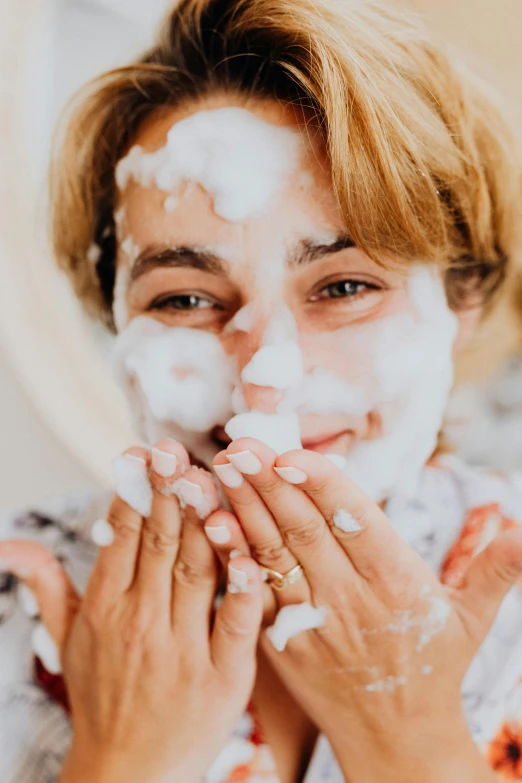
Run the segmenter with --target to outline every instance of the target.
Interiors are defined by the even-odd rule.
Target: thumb
[[[499,535],[481,552],[473,560],[456,592],[456,607],[462,609],[462,617],[473,637],[479,645],[483,641],[495,619],[503,600],[522,574],[522,528],[514,528]]]
[[[0,542],[0,571],[5,571],[13,574],[34,593],[40,616],[43,622],[59,650],[62,650],[72,622],[80,603],[80,597],[63,567],[49,549],[42,545],[29,541],[14,540]]]

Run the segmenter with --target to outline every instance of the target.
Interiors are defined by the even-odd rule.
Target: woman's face
[[[120,372],[147,439],[168,435],[179,437],[205,463],[229,440],[224,428],[234,437],[250,434],[267,440],[278,452],[300,446],[347,459],[342,465],[378,500],[404,484],[397,469],[416,474],[434,448],[452,378],[451,360],[457,331],[456,319],[447,306],[441,283],[433,269],[419,264],[406,269],[384,269],[353,245],[344,230],[332,184],[327,157],[315,131],[286,106],[269,101],[255,103],[219,98],[164,114],[147,125],[136,140],[143,151],[130,153],[118,168],[119,198],[116,217],[119,244],[115,304]]]

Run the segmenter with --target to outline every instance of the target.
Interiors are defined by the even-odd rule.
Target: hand
[[[187,453],[172,440],[157,444],[163,455],[143,449],[126,452],[146,460],[153,491],[151,514],[145,519],[116,495],[107,516],[115,540],[101,550],[82,601],[60,565],[46,548],[27,542],[0,543],[0,554],[4,567],[16,574],[36,595],[42,618],[59,649],[72,710],[73,743],[60,780],[66,783],[126,780],[147,783],[177,780],[189,783],[201,777],[225,744],[250,697],[255,674],[255,654],[262,613],[261,581],[258,566],[248,557],[237,558],[230,573],[232,589],[228,590],[220,607],[213,613],[219,567],[194,510],[188,505],[182,518],[176,497],[161,492],[180,476],[201,486],[216,509],[217,493],[210,475],[196,468],[188,468]],[[159,466],[162,477],[152,468]]]
[[[282,653],[275,650],[264,632],[261,642],[276,671],[331,743],[354,780],[492,780],[469,735],[461,707],[460,686],[465,673],[491,625],[503,599],[522,571],[522,531],[514,530],[503,534],[475,559],[458,591],[444,588],[429,567],[395,534],[384,513],[325,457],[310,451],[292,451],[278,457],[265,445],[247,437],[234,442],[213,461],[219,477],[230,485],[224,488],[237,518],[227,520],[220,511],[206,521],[207,532],[217,520],[228,525],[233,540],[218,547],[223,558],[228,546],[250,551],[257,562],[284,574],[300,562],[305,578],[281,591],[273,591],[279,608],[309,601],[316,607],[326,607],[325,626],[291,637]],[[243,478],[229,466],[229,460],[241,473]],[[451,769],[441,769],[451,761]]]

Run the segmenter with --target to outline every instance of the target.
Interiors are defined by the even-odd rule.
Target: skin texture
[[[380,508],[370,501],[320,453],[346,454],[357,441],[380,437],[379,418],[372,411],[366,415],[303,416],[300,422],[305,449],[278,457],[260,442],[248,439],[214,445],[215,465],[229,464],[229,456],[247,450],[259,458],[261,469],[234,488],[222,487],[233,511],[215,510],[204,523],[188,507],[182,515],[176,497],[160,494],[172,478],[155,474],[147,451],[131,449],[146,459],[155,493],[151,517],[145,520],[116,496],[108,519],[115,531],[115,543],[102,550],[83,599],[78,596],[60,566],[45,549],[26,542],[0,543],[0,558],[34,591],[44,621],[58,645],[72,704],[75,740],[60,783],[98,783],[129,778],[152,783],[173,778],[194,783],[221,749],[252,692],[283,783],[299,783],[318,729],[329,738],[348,781],[480,783],[494,779],[472,743],[460,709],[459,686],[466,669],[491,624],[502,599],[522,572],[522,539],[519,530],[503,534],[476,559],[461,589],[448,593],[413,551],[396,536]],[[271,288],[263,283],[269,260],[306,238],[318,242],[343,230],[324,153],[314,138],[297,176],[291,179],[267,210],[238,227],[216,216],[208,195],[198,186],[188,188],[175,211],[164,210],[165,193],[128,184],[117,207],[125,207],[120,239],[128,235],[141,249],[182,244],[218,248],[227,264],[226,273],[214,274],[193,268],[155,267],[135,280],[124,297],[129,319],[145,314],[172,326],[191,326],[218,334],[225,348],[244,367],[258,348],[270,310]],[[404,271],[381,268],[357,249],[348,248],[284,272],[283,294],[301,332],[316,335],[306,356],[313,363],[313,344],[322,353],[338,328],[377,319],[407,307]],[[284,653],[275,653],[263,631],[256,651],[260,627],[272,623],[278,607],[306,600],[329,609],[326,627],[291,638]],[[427,615],[430,602],[420,594],[428,584],[430,595],[450,603],[448,623],[418,651],[419,630],[401,634],[381,630],[409,608],[419,619]],[[168,113],[147,123],[137,140],[149,152],[161,147],[173,122],[198,109],[245,103],[217,95],[203,104]],[[248,573],[251,593],[228,593],[212,624],[212,599],[218,582],[218,558],[225,573],[233,549],[241,551],[232,564]],[[252,556],[262,565],[284,572],[302,562],[306,578],[278,594],[262,583]],[[245,105],[270,122],[297,127],[304,120],[275,102]],[[255,320],[249,333],[225,330],[239,308],[255,300]],[[275,403],[273,388],[246,386],[244,394],[251,406],[271,410]],[[361,523],[361,531],[347,534],[332,526],[333,513],[340,506]],[[274,472],[273,466],[299,468],[309,477],[301,485],[291,485]],[[389,676],[407,678],[394,692],[365,690],[370,683]],[[473,330],[479,307],[461,317],[457,351]],[[181,444],[165,440],[156,447],[178,456],[180,472],[190,461]],[[194,471],[185,476],[212,492],[209,473]],[[348,280],[347,296],[332,298],[328,285]],[[222,543],[209,543],[204,529],[220,528]],[[118,266],[129,265],[129,258],[120,247]],[[425,665],[434,666],[431,677],[422,674]]]

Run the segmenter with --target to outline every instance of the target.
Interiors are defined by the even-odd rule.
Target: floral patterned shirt
[[[470,468],[454,456],[443,456],[425,466],[416,498],[407,502],[391,499],[386,510],[393,526],[439,576],[444,584],[457,585],[472,559],[498,533],[522,522],[522,476]],[[50,675],[32,652],[31,634],[38,617],[29,618],[20,605],[17,579],[0,573],[0,780],[4,783],[56,783],[71,740],[67,694],[61,677]],[[490,632],[468,670],[462,688],[462,701],[472,736],[501,781],[522,781],[522,594],[517,586],[508,594]],[[37,509],[3,519],[0,525],[0,538],[29,538],[46,544],[61,559],[80,592],[85,587],[98,553],[89,536],[93,521],[105,515],[110,497],[64,497]],[[279,783],[271,751],[265,740],[253,710],[250,706],[235,728],[232,736],[205,776],[204,783]],[[319,736],[303,783],[343,783],[344,779],[325,736]]]

